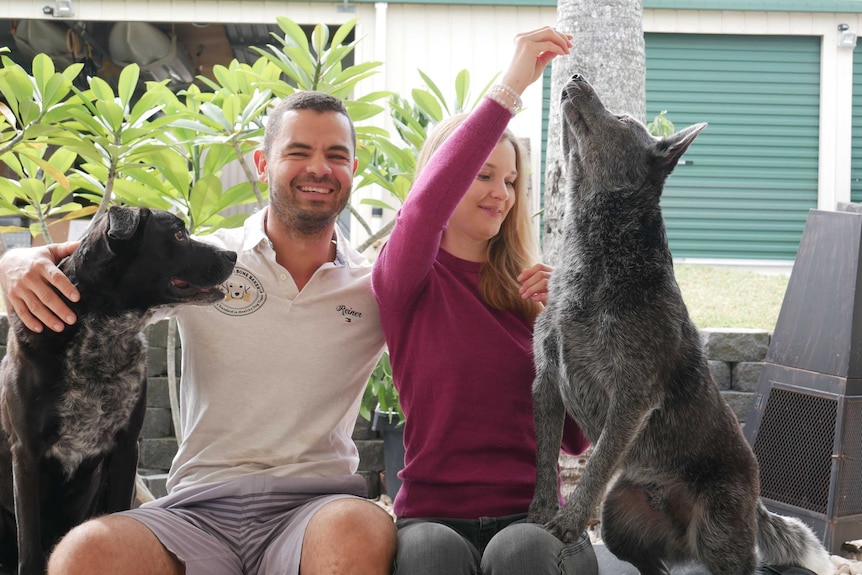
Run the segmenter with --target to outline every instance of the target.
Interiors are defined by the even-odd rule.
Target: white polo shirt
[[[371,265],[336,229],[337,259],[320,267],[300,292],[288,271],[276,263],[274,250],[264,232],[262,210],[248,218],[243,228],[219,231],[202,239],[238,253],[234,274],[223,285],[228,293],[224,301],[211,306],[185,306],[176,311],[183,349],[180,415],[183,437],[168,478],[168,491],[250,475],[271,475],[281,477],[326,477],[356,473],[359,457],[351,435],[366,382],[385,346],[377,307],[371,288]]]

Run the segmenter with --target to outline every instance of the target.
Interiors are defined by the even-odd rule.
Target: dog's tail
[[[800,520],[775,514],[768,511],[761,501],[758,501],[757,509],[758,527],[758,549],[761,562],[770,565],[793,565],[805,567],[818,575],[834,575],[835,569],[828,553],[811,530]]]

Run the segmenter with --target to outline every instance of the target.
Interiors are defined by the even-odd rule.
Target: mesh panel
[[[761,495],[770,499],[823,514],[827,512],[833,450],[837,412],[837,400],[772,387],[753,448],[760,466]]]
[[[843,426],[844,430],[842,441],[843,445],[840,453],[844,456],[839,468],[836,502],[836,517],[843,517],[862,513],[862,400],[854,399],[845,401],[845,417]]]

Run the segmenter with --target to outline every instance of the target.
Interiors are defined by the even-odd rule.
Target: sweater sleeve
[[[378,255],[373,272],[373,287],[382,311],[403,309],[409,305],[425,284],[440,247],[443,231],[455,209],[498,142],[511,118],[510,112],[492,100],[484,97],[478,106],[438,149],[416,180],[397,216],[396,223],[389,239]]]
[[[570,455],[579,455],[588,449],[590,445],[590,441],[584,434],[576,422],[567,415],[564,421],[564,426],[562,440],[562,450]]]

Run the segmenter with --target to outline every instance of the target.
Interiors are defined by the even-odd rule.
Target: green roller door
[[[710,124],[698,137],[668,181],[662,201],[673,257],[770,260],[793,260],[809,210],[817,206],[820,67],[820,39],[816,37],[700,35],[646,33],[646,67],[647,119],[664,110],[677,129],[699,122]]]
[[[851,202],[862,202],[862,42],[859,42],[854,52],[853,69],[852,136],[851,169]]]

